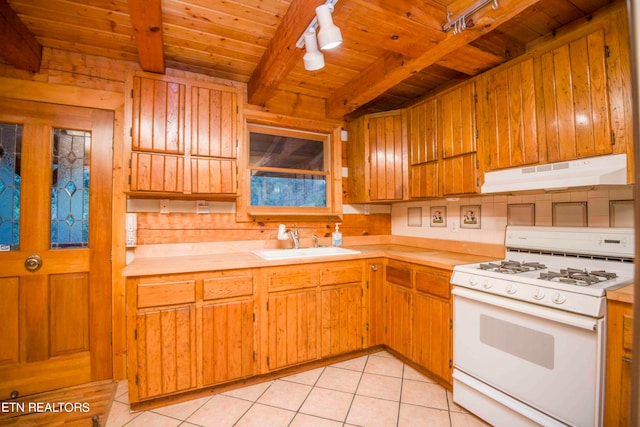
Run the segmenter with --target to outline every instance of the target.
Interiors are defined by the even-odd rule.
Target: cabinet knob
[[[375,265],[371,265],[371,267],[372,271],[376,271],[378,270],[378,266],[374,264]]]

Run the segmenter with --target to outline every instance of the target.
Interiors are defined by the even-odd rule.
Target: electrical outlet
[[[162,214],[166,214],[170,213],[170,200],[168,199],[164,199],[160,200],[160,213]]]

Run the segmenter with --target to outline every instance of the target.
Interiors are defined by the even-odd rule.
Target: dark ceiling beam
[[[34,36],[11,8],[5,0],[0,0],[0,46],[2,46],[0,53],[12,66],[18,69],[34,72],[39,72],[42,58],[42,47]]]
[[[256,105],[264,105],[285,78],[304,54],[305,50],[296,47],[296,43],[315,16],[315,8],[325,3],[325,0],[293,0],[274,36],[253,73],[248,83],[248,103]]]
[[[163,24],[162,17],[161,0],[130,0],[128,1],[131,20],[135,34],[135,38],[140,65],[144,71],[159,73],[164,73],[165,69],[163,45]]]
[[[360,73],[357,77],[334,92],[327,101],[326,108],[328,118],[339,119],[352,112],[408,78],[435,63],[457,49],[479,38],[538,2],[540,0],[500,0],[498,10],[493,10],[489,5],[473,15],[474,26],[457,35],[450,30],[444,39],[428,48],[422,55],[412,58],[399,54],[389,52]],[[456,16],[468,5],[468,1],[459,0],[450,5],[449,10]]]

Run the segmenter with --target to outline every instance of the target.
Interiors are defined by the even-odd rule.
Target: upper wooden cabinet
[[[606,65],[607,48],[603,28],[544,53],[538,58],[541,68],[541,79],[544,101],[547,160],[552,162],[612,153],[613,137],[610,122],[608,84]]]
[[[408,161],[405,111],[397,111],[366,115],[349,123],[350,143],[347,145],[351,194],[349,200],[354,203],[382,201],[399,201],[409,196],[405,190],[408,184],[407,165]]]
[[[239,119],[238,101],[242,97],[238,89],[204,82],[138,73],[133,78],[131,94],[132,126],[131,178],[130,187],[131,192],[215,195],[234,195],[237,191],[237,154]]]
[[[610,154],[627,153],[629,176],[629,182],[633,182],[632,125],[628,31],[624,7],[621,3],[586,24],[558,35],[552,40],[535,46],[524,56],[483,74],[479,80],[480,87],[478,100],[480,149],[483,169],[488,171],[532,164],[542,164]]]
[[[439,95],[438,112],[438,126],[443,149],[442,159],[443,159],[476,152],[476,105],[475,81],[471,81]]]
[[[480,103],[482,112],[480,116],[482,140],[485,148],[485,170],[492,170],[536,163],[540,160],[537,101],[535,94],[534,60],[530,58],[524,61],[499,70],[495,72],[487,72],[482,76],[483,91],[480,95],[481,99]]]

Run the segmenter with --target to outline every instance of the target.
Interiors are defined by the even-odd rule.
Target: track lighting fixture
[[[334,48],[341,44],[343,40],[340,29],[334,24],[331,15],[333,9],[333,5],[339,0],[326,0],[326,4],[316,7],[316,16],[311,22],[303,34],[298,40],[296,44],[298,48],[305,48],[306,52],[303,59],[305,69],[309,71],[314,71],[324,67],[324,57],[318,49],[318,43],[323,51]],[[316,37],[316,29],[318,29],[317,38]]]
[[[323,68],[325,64],[323,55],[318,49],[315,30],[305,32],[304,36],[304,40],[306,52],[303,58],[304,68],[309,71],[314,71]]]

